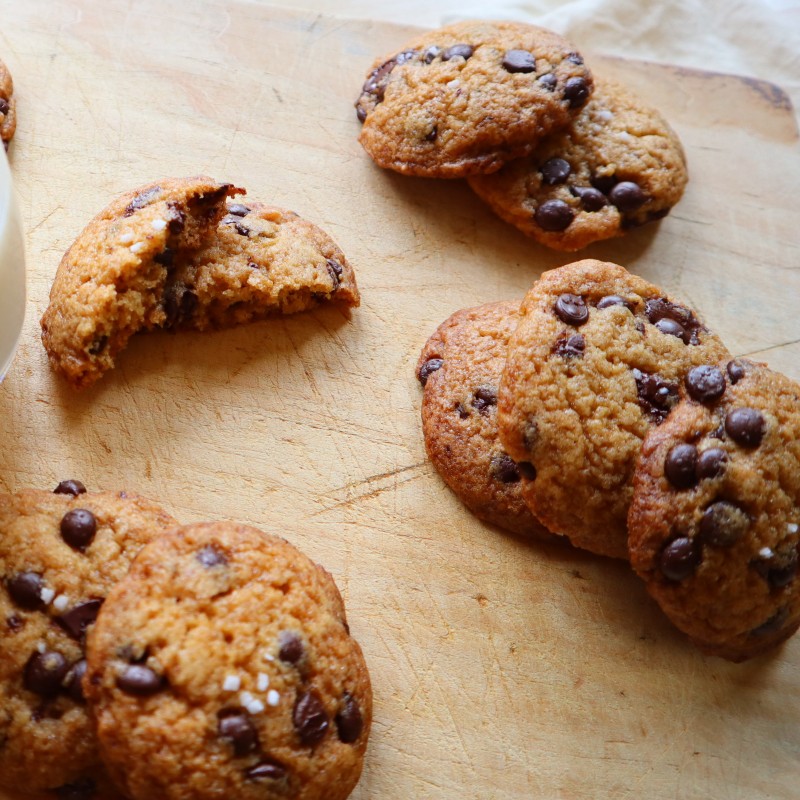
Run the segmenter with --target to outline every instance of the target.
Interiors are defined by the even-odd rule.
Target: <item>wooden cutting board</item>
[[[371,667],[376,701],[372,740],[356,800],[423,798],[615,800],[796,798],[800,731],[800,637],[770,656],[739,666],[699,655],[667,622],[626,565],[516,539],[478,522],[464,510],[427,463],[420,432],[415,360],[426,338],[454,309],[522,295],[542,271],[574,259],[537,246],[493,216],[463,183],[404,178],[375,168],[357,143],[358,125],[352,105],[374,56],[399,48],[412,29],[299,15],[239,0],[187,4],[120,0],[2,0],[1,53],[15,75],[20,123],[10,155],[27,232],[29,267],[27,321],[18,357],[0,392],[0,488],[53,487],[61,478],[79,477],[91,488],[129,488],[160,499],[182,521],[231,517],[283,535],[332,570],[346,598],[353,628]],[[86,222],[116,194],[151,180],[199,171],[249,187],[250,196],[293,209],[330,231],[356,267],[364,304],[348,318],[333,308],[211,335],[142,335],[120,356],[118,367],[87,393],[75,393],[50,373],[37,326],[60,257]],[[736,354],[754,356],[800,379],[799,161],[797,128],[786,96],[774,85],[730,76],[596,57],[595,70],[626,81],[666,113],[686,144],[692,179],[683,201],[663,223],[584,251],[585,255],[615,260],[697,306]]]

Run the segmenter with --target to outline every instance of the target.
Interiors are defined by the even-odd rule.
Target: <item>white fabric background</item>
[[[299,0],[291,7],[312,10],[332,15],[383,20],[430,27],[467,17],[526,20],[552,29],[567,36],[579,49],[754,77],[776,83],[791,96],[796,114],[800,106],[800,0],[524,0],[389,0]]]

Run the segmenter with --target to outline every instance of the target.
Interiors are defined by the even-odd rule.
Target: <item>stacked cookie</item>
[[[618,83],[593,75],[575,46],[549,30],[521,23],[471,21],[450,26],[417,37],[391,56],[377,61],[368,75],[355,107],[363,124],[359,142],[379,166],[410,175],[443,178],[468,178],[470,186],[498,215],[541,243],[558,250],[575,251],[595,242],[624,234],[629,229],[663,217],[682,196],[688,177],[681,142],[661,114]]]
[[[543,529],[567,537],[573,544],[602,555],[628,559],[670,618],[707,652],[737,661],[749,658],[783,641],[800,626],[800,588],[796,588],[800,516],[800,386],[758,364],[735,359],[690,307],[614,264],[585,260],[543,273],[520,305],[495,303],[455,314],[439,328],[423,349],[416,371],[424,389],[422,416],[427,451],[439,471],[476,515],[507,528],[541,535]]]
[[[65,481],[53,493],[30,490],[0,497],[0,609],[4,623],[0,632],[0,787],[21,797],[54,796],[76,800],[201,800],[205,798],[346,798],[359,779],[371,720],[371,688],[360,646],[350,637],[343,602],[331,576],[284,540],[235,523],[202,523],[182,527],[152,501],[126,493],[87,493],[78,481]]]
[[[88,224],[63,257],[51,290],[49,305],[41,320],[42,339],[53,368],[77,389],[89,386],[114,365],[115,358],[137,331],[190,329],[206,331],[310,309],[325,301],[348,307],[359,306],[359,297],[354,272],[339,247],[326,233],[293,212],[258,202],[244,204],[230,199],[246,190],[202,176],[188,178],[168,179],[138,188],[116,199]]]

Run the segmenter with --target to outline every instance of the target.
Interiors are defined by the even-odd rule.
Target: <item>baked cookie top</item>
[[[448,485],[465,505],[479,518],[517,533],[549,538],[551,534],[535,519],[522,498],[519,469],[500,444],[496,424],[497,390],[505,360],[508,341],[517,324],[519,304],[514,302],[496,302],[456,312],[437,329],[424,346],[417,364],[417,376],[424,389],[421,412],[426,450],[434,466]]]
[[[0,60],[0,138],[7,150],[16,128],[16,103],[13,93],[13,81],[10,73],[4,63]]]
[[[581,56],[567,40],[548,30],[523,23],[466,21],[428,32],[407,43],[398,52],[374,63],[356,103],[357,115],[364,122],[359,141],[378,165],[411,175],[451,178],[494,171],[507,161],[528,154],[546,134],[566,126],[590,96],[594,81]]]
[[[80,483],[72,481],[60,484],[56,493],[30,489],[11,495],[0,495],[0,787],[23,792],[54,790],[61,797],[109,798],[94,733],[86,708],[82,680],[86,667],[84,648],[85,636],[113,584],[123,577],[138,550],[158,533],[177,524],[161,507],[137,495],[125,493],[86,493]],[[82,789],[83,794],[67,794]]]
[[[597,241],[623,235],[628,229],[664,217],[682,196],[688,177],[683,149],[678,137],[660,113],[617,83],[598,78],[591,99],[569,126],[545,139],[530,156],[510,163],[492,175],[470,177],[470,186],[499,216],[542,244],[561,251],[575,251]]]
[[[134,800],[197,800],[226,797],[248,800],[282,798],[341,800],[349,795],[359,778],[371,720],[371,691],[368,673],[358,644],[350,637],[341,600],[331,576],[284,540],[232,522],[190,525],[161,537],[143,550],[127,577],[111,592],[89,638],[86,688],[96,717],[101,749],[111,775]]]
[[[651,428],[661,423],[683,394],[683,379],[691,367],[725,360],[729,355],[719,338],[708,330],[695,312],[641,278],[612,263],[583,260],[544,273],[527,294],[520,309],[521,321],[511,339],[498,394],[498,423],[501,442],[513,460],[531,463],[522,473],[522,494],[537,518],[552,531],[567,535],[575,545],[600,554],[627,558],[626,517],[632,494],[632,475],[643,438]]]
[[[167,326],[202,330],[241,324],[276,314],[287,314],[307,310],[328,300],[345,306],[358,306],[359,295],[353,270],[340,248],[323,230],[290,211],[250,200],[247,204],[229,202],[214,236],[203,246],[176,265],[167,290]]]
[[[719,365],[707,364],[691,370],[684,381],[689,395],[659,428],[652,430],[645,440],[634,481],[634,493],[629,515],[631,563],[668,617],[706,652],[739,662],[759,654],[787,639],[800,625],[800,583],[797,579],[800,532],[800,385],[760,364],[739,358]]]
[[[205,176],[168,179],[136,189],[115,200],[88,224],[63,257],[50,292],[50,303],[41,320],[43,342],[53,368],[77,388],[87,387],[114,365],[114,359],[137,331],[165,326],[170,315],[169,277],[175,258],[187,251],[196,250],[212,235],[226,210],[225,198],[243,191],[228,183],[219,183]]]

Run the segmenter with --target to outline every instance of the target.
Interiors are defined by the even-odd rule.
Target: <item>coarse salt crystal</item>
[[[143,250],[146,245],[142,242],[137,242],[133,244],[129,248],[132,253],[137,254]]]
[[[119,235],[119,242],[124,245],[130,245],[134,240],[134,234],[130,231],[126,231]]]
[[[151,225],[153,229],[158,231],[163,230],[167,227],[167,222],[160,218],[152,220]]]
[[[771,558],[774,554],[771,548],[767,547],[764,547],[759,550],[759,555],[763,558]]]
[[[272,662],[276,659],[270,654],[265,652],[263,656],[264,661]]]
[[[267,693],[267,704],[274,707],[278,705],[280,700],[279,694],[276,690],[272,689]]]
[[[55,591],[51,588],[47,587],[43,587],[40,592],[40,597],[44,604],[50,604],[53,600],[55,596]]]
[[[246,707],[256,699],[249,691],[244,691],[239,695],[242,706]]]
[[[264,692],[268,689],[269,685],[269,676],[264,673],[259,673],[257,679],[257,687],[258,691]]]
[[[610,110],[606,109],[601,109],[596,112],[596,116],[600,119],[604,121],[609,121],[613,118],[613,114]]]
[[[238,691],[241,685],[241,680],[238,676],[234,675],[227,675],[223,683],[223,690],[226,691],[233,692]]]
[[[46,652],[46,646],[44,642],[38,642],[36,646],[37,651],[42,654]]]
[[[56,610],[60,611],[64,611],[67,607],[69,603],[69,598],[63,594],[56,597],[53,601],[53,606]]]
[[[265,710],[265,705],[260,701],[255,699],[245,706],[248,712],[253,715],[261,713]]]
[[[788,523],[787,526],[787,531],[792,534],[794,534],[798,532],[799,528],[798,524],[796,523]]]

